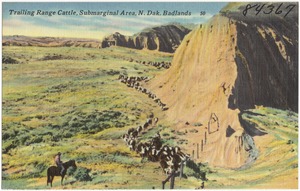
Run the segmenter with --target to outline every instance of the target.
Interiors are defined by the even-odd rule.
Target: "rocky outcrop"
[[[175,122],[174,129],[189,128],[183,123],[187,121],[191,124],[199,122],[204,125],[197,135],[186,135],[188,142],[186,148],[191,154],[195,149],[195,145],[199,144],[203,145],[198,162],[208,162],[213,165],[234,168],[244,165],[256,153],[255,144],[249,137],[248,132],[252,132],[251,136],[263,136],[264,133],[257,133],[244,129],[243,124],[239,116],[240,111],[260,105],[297,111],[298,101],[298,30],[297,9],[286,17],[278,15],[243,16],[241,12],[245,6],[238,3],[239,7],[235,7],[235,12],[227,11],[212,18],[205,24],[200,25],[186,36],[175,53],[170,69],[148,83],[148,88],[158,96],[170,107],[166,114],[169,120]],[[214,131],[210,131],[210,125],[214,122],[217,126]],[[217,120],[211,120],[212,113],[217,116]],[[201,139],[208,143],[203,144]]]
[[[230,12],[225,15],[234,21],[238,32],[236,36],[237,44],[235,48],[236,55],[235,60],[238,72],[238,75],[230,98],[229,107],[243,109],[254,108],[255,105],[261,105],[283,109],[289,109],[298,112],[298,32],[297,10],[296,9],[283,19],[283,14],[280,16],[275,15],[271,17],[267,16],[258,16],[248,13],[246,17],[236,12]],[[277,2],[274,6],[280,6]],[[240,9],[244,10],[244,5]]]
[[[150,28],[143,31],[132,36],[125,36],[117,32],[106,37],[102,41],[101,47],[104,48],[112,46],[120,46],[137,49],[141,49],[156,50],[166,52],[175,52],[175,51],[181,42],[185,35],[189,33],[190,30],[180,25],[176,24],[168,25]]]

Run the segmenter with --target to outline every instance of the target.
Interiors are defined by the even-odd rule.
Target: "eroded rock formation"
[[[172,25],[167,25],[146,29],[143,31],[132,36],[125,36],[117,32],[106,37],[102,41],[102,48],[113,46],[120,46],[137,49],[141,49],[156,50],[166,52],[174,52],[181,42],[185,35],[189,33],[190,30],[180,25],[176,24],[170,24]]]
[[[175,127],[179,129],[188,128],[183,123],[187,121],[191,124],[198,122],[204,124],[196,135],[186,135],[189,143],[186,147],[190,153],[194,152],[195,146],[202,140],[207,139],[207,144],[204,144],[198,162],[208,162],[213,165],[234,168],[240,167],[249,161],[249,157],[255,160],[257,152],[253,150],[255,146],[252,136],[261,135],[248,135],[240,121],[239,115],[240,111],[260,105],[297,111],[298,101],[298,29],[297,10],[286,18],[276,15],[272,17],[265,15],[253,19],[254,15],[245,18],[241,13],[244,5],[235,8],[235,12],[226,11],[222,14],[216,15],[205,24],[201,25],[186,36],[177,50],[173,59],[171,68],[148,84],[148,87],[168,105],[170,110],[166,111],[169,121],[174,121]],[[208,133],[212,114],[217,116],[219,126],[218,130]]]

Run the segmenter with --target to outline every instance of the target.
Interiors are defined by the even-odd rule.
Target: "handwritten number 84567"
[[[285,15],[283,16],[285,17],[293,10],[296,5],[294,4],[290,4],[284,8],[281,8],[283,4],[284,3],[282,3],[278,5],[278,7],[272,4],[270,5],[262,4],[258,4],[250,5],[252,4],[247,4],[243,12],[243,15],[246,16],[249,10],[256,8],[255,9],[256,13],[254,14],[258,15],[262,10],[262,13],[267,14],[271,14],[273,11],[276,14],[282,14],[283,12],[283,10],[285,10],[287,11]]]

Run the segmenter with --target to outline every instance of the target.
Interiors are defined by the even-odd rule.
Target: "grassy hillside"
[[[148,116],[153,112],[160,120],[159,125],[146,133],[141,140],[147,141],[157,130],[161,130],[166,142],[170,144],[175,144],[168,122],[164,122],[162,110],[150,99],[145,95],[119,82],[118,78],[119,74],[125,74],[129,76],[147,76],[152,78],[163,70],[157,68],[136,63],[131,59],[146,61],[171,61],[173,55],[164,53],[133,50],[129,49],[116,47],[104,49],[66,48],[12,47],[3,47],[3,57],[12,58],[17,62],[3,64],[3,114],[2,143],[3,163],[2,167],[3,177],[2,188],[11,188],[46,189],[46,169],[53,164],[53,157],[58,151],[62,152],[64,161],[75,159],[79,168],[90,170],[91,182],[76,181],[72,175],[67,178],[65,188],[87,188],[91,189],[112,188],[149,188],[161,186],[161,181],[164,177],[158,163],[141,162],[141,158],[135,152],[130,152],[126,145],[120,138],[130,127],[135,127],[145,122]],[[59,178],[56,176],[54,186],[60,188]]]
[[[216,173],[211,175],[211,188],[226,188],[267,189],[293,189],[298,188],[298,114],[290,111],[284,111],[272,108],[258,107],[255,109],[247,111],[242,114],[242,118],[252,125],[256,128],[268,134],[261,136],[255,136],[254,138],[256,146],[259,152],[257,159],[252,165],[247,165],[235,170],[225,170],[216,168]]]
[[[164,144],[183,146],[187,144],[182,132],[173,129],[173,121],[167,121],[164,112],[150,99],[146,95],[126,86],[118,81],[119,74],[125,74],[129,76],[148,76],[152,78],[162,73],[163,69],[136,63],[131,59],[146,61],[171,61],[173,55],[151,51],[143,51],[117,47],[103,49],[69,48],[13,47],[3,47],[3,57],[9,58],[2,65],[3,76],[2,141],[2,189],[47,189],[46,182],[46,171],[49,166],[54,165],[53,157],[59,151],[63,153],[63,161],[75,159],[78,167],[75,174],[67,176],[64,186],[60,186],[60,177],[55,177],[53,187],[59,189],[143,189],[161,188],[161,181],[166,178],[158,164],[141,159],[139,155],[131,151],[119,137],[129,128],[136,127],[144,122],[151,113],[160,118],[157,126],[150,129],[138,139],[145,141],[160,129]],[[298,114],[269,108],[258,108],[242,115],[244,119],[267,132],[264,136],[254,138],[260,152],[258,159],[252,166],[234,170],[222,169],[203,164],[198,164],[197,169],[206,174],[205,188],[264,188],[284,186],[279,178],[285,178],[289,188],[294,188],[298,159],[298,127],[297,122]],[[175,188],[196,189],[202,184],[200,171],[186,167],[183,179],[176,178]],[[90,178],[82,181],[74,176],[86,170]],[[11,58],[16,61],[10,63]]]

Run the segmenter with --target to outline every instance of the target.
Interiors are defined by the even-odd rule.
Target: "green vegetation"
[[[19,62],[15,59],[8,56],[3,56],[2,59],[2,63],[5,64],[18,64]]]
[[[148,71],[143,74],[151,77],[155,73],[160,72],[155,68],[146,67],[140,64],[123,61],[122,54],[129,55],[133,54],[139,59],[154,59],[143,54],[140,55],[132,50],[119,48],[99,50],[95,49],[73,48],[52,48],[30,47],[5,47],[3,50],[4,57],[13,57],[27,64],[3,66],[7,69],[3,74],[3,145],[2,150],[5,154],[10,150],[19,146],[26,146],[37,143],[62,141],[64,139],[70,138],[78,134],[94,134],[105,129],[113,127],[122,128],[134,124],[143,113],[141,109],[143,107],[147,108],[141,99],[128,102],[137,92],[130,91],[123,85],[118,82],[117,78],[120,73],[125,73],[129,75],[137,75],[137,71],[129,69],[135,67],[142,71]],[[171,57],[168,55],[156,58],[160,60],[164,59],[169,61]]]
[[[85,168],[80,167],[75,171],[74,175],[75,179],[79,181],[91,181],[92,179],[90,175],[89,176],[89,172],[92,170]]]
[[[184,174],[189,177],[190,176],[192,176],[198,179],[205,181],[207,180],[206,174],[211,172],[207,164],[200,163],[196,164],[194,161],[190,160],[188,160],[186,166],[187,167],[184,171]]]
[[[147,141],[159,130],[164,144],[181,146],[187,144],[187,140],[182,138],[188,132],[172,130],[170,122],[164,120],[164,114],[158,106],[145,95],[119,82],[118,78],[119,74],[125,74],[131,76],[147,76],[151,78],[164,72],[163,70],[137,63],[128,59],[148,61],[171,61],[172,54],[115,47],[100,49],[65,47],[56,48],[3,46],[3,57],[15,60],[20,64],[3,64],[2,143],[2,189],[46,189],[46,178],[47,168],[54,164],[53,158],[58,151],[63,152],[62,161],[76,160],[77,169],[68,169],[67,176],[64,186],[60,187],[60,177],[55,177],[53,187],[57,189],[144,189],[161,188],[161,181],[166,178],[158,163],[146,161],[142,163],[139,155],[131,151],[120,138],[129,128],[139,126],[145,122],[150,113],[154,113],[159,119],[158,125],[150,129],[140,137],[140,141]],[[260,156],[251,168],[233,170],[214,168],[202,163],[197,164],[192,161],[188,162],[184,170],[185,175],[183,179],[176,178],[175,188],[198,188],[204,180],[207,188],[251,188],[256,187],[279,177],[284,177],[288,174],[294,175],[298,168],[298,114],[293,112],[261,107],[242,114],[243,119],[257,128],[267,132],[267,135],[255,138],[256,146],[260,146],[262,139],[267,146],[260,148]],[[202,123],[194,123],[195,128],[188,133],[199,131],[196,126],[202,126]],[[286,153],[283,157],[281,153]]]
[[[228,170],[217,168],[217,172],[210,175],[209,179],[210,187],[213,188],[265,188],[294,188],[297,186],[298,172],[298,114],[291,111],[285,111],[273,108],[260,107],[247,111],[242,114],[242,118],[259,130],[268,133],[262,136],[254,136],[256,146],[259,151],[259,155],[256,161],[250,166],[234,170]],[[284,180],[284,184],[281,180]]]
[[[120,188],[119,181],[123,182],[122,178],[127,173],[129,183],[123,187],[131,188],[130,180],[135,180],[136,174],[142,174],[146,171],[156,168],[159,164],[140,163],[141,159],[135,152],[130,152],[126,145],[120,138],[129,128],[143,124],[150,113],[156,113],[161,110],[151,99],[119,82],[118,77],[122,73],[131,76],[147,76],[151,78],[164,71],[151,66],[147,66],[128,60],[157,61],[171,61],[172,54],[156,52],[134,50],[118,47],[102,49],[95,49],[67,47],[52,48],[42,47],[17,47],[12,46],[3,48],[3,58],[8,62],[15,60],[22,64],[3,64],[3,71],[2,150],[3,188],[22,189],[45,189],[47,167],[54,165],[53,157],[59,151],[63,153],[63,161],[75,159],[78,167],[77,171],[67,174],[72,178],[65,181],[67,188],[91,188],[100,182],[107,182],[110,178],[114,177],[110,184],[115,188]],[[168,126],[164,125],[150,130],[145,134],[142,141],[147,141],[160,129],[164,129]],[[148,180],[140,176],[141,185],[136,183],[136,187],[143,188]],[[137,173],[127,172],[128,168],[137,168]],[[60,185],[58,176],[54,180],[54,186]],[[84,180],[91,180],[87,185]],[[159,180],[154,182],[159,185]]]
[[[251,110],[251,112],[246,112],[241,116],[245,119],[250,123],[255,124],[256,128],[263,128],[269,134],[273,135],[278,141],[285,140],[288,142],[292,143],[292,142],[296,145],[298,145],[298,114],[289,110],[287,111],[283,111],[278,109],[272,108],[261,108],[259,109]]]

